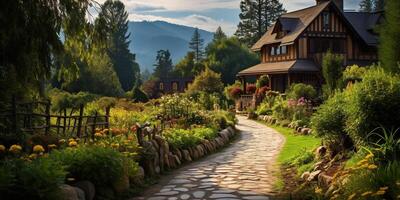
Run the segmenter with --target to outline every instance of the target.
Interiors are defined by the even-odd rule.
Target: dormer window
[[[329,29],[330,27],[330,13],[328,12],[324,12],[323,15],[323,29]]]

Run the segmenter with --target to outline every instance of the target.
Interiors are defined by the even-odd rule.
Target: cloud
[[[218,21],[209,17],[195,14],[186,16],[184,17],[177,18],[163,17],[155,15],[137,14],[130,14],[129,16],[129,20],[134,21],[165,21],[171,23],[188,26],[195,27],[206,30],[212,32],[213,32],[219,27],[217,26],[221,26],[224,31],[228,34],[233,34],[236,29],[236,24],[228,22],[222,20]]]
[[[131,5],[129,5],[128,10],[129,8],[130,12],[143,12],[156,11],[165,10],[165,7],[162,6],[150,5],[135,3]]]

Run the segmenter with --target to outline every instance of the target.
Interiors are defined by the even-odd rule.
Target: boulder
[[[311,172],[307,179],[307,181],[311,182],[312,181],[317,180],[318,176],[322,171],[320,170],[316,170],[318,171]]]
[[[232,137],[235,133],[235,129],[234,128],[230,126],[230,127],[227,128],[228,132],[229,130],[230,135],[232,135]]]
[[[314,167],[314,171],[318,170],[322,170],[324,162],[323,164],[323,161],[318,161],[320,162],[315,163],[313,167]]]
[[[204,156],[205,155],[204,152],[202,145],[197,145],[196,148],[199,154],[199,156],[200,158]]]
[[[172,168],[170,167],[169,158],[169,154],[165,154],[164,152],[164,164],[165,164],[167,168]]]
[[[88,200],[93,200],[95,196],[95,188],[94,184],[89,181],[80,181],[76,183],[72,186],[79,188],[83,191],[85,195],[85,199]]]
[[[306,135],[310,134],[311,129],[309,128],[302,128],[300,132],[302,133],[300,134]]]
[[[216,143],[217,141],[218,147],[223,147],[225,145],[222,138],[220,137],[216,137],[215,139]]]
[[[305,181],[307,180],[310,175],[310,172],[306,171],[308,172],[304,172],[301,176],[301,179]]]
[[[174,155],[171,153],[169,153],[168,156],[169,165],[168,165],[170,169],[176,168],[177,166],[175,155]]]
[[[189,148],[189,150],[191,153],[191,155],[192,159],[197,160],[199,158],[199,154],[196,148],[191,148],[193,147]]]
[[[180,150],[179,149],[175,149],[177,150],[174,150],[174,155],[177,155],[180,160],[182,160],[182,154]]]
[[[327,148],[325,146],[321,146],[317,148],[315,152],[317,158],[321,158],[324,157],[327,151]]]
[[[181,161],[177,155],[174,155],[175,161],[175,163],[177,167],[181,165]]]
[[[167,141],[164,140],[162,144],[162,148],[165,155],[166,153],[168,155],[170,151],[169,149],[169,145]]]
[[[328,175],[325,173],[320,173],[318,176],[318,184],[321,185],[325,186],[329,186],[332,181],[333,177]]]
[[[192,159],[188,150],[182,150],[182,154],[183,154],[184,161],[191,162],[192,160]]]
[[[60,186],[60,193],[61,199],[66,200],[85,200],[85,194],[83,190],[77,187],[75,187],[65,184],[64,184]]]

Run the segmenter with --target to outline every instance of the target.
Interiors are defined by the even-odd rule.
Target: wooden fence
[[[38,133],[51,134],[49,133],[64,134],[69,134],[72,136],[80,138],[87,137],[93,137],[97,128],[109,128],[109,116],[110,108],[105,109],[105,115],[99,115],[97,112],[93,115],[84,115],[84,106],[82,105],[78,108],[79,112],[75,114],[71,111],[68,116],[65,108],[59,115],[52,114],[50,111],[51,107],[51,102],[48,100],[42,101],[22,102],[18,102],[14,96],[10,104],[10,105],[0,112],[0,134],[18,134],[29,133],[33,134]]]

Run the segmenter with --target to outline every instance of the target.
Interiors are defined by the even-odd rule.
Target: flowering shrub
[[[297,100],[301,98],[307,99],[308,100],[312,100],[316,98],[317,96],[317,92],[314,88],[313,86],[301,83],[296,83],[298,84],[292,84],[289,89],[287,93],[287,96],[292,99]]]
[[[258,89],[260,89],[261,88],[269,85],[269,81],[270,79],[268,75],[261,75],[263,76],[259,77],[256,83],[257,90]]]
[[[229,95],[232,99],[236,100],[237,99],[241,97],[239,96],[243,94],[243,90],[239,87],[233,87],[235,88],[231,88],[230,92],[229,90]]]

